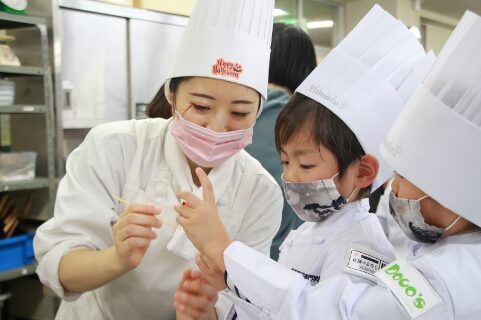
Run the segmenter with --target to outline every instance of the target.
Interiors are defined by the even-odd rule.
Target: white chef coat
[[[292,230],[280,248],[279,263],[300,273],[314,285],[326,278],[341,274],[348,274],[355,282],[376,280],[363,272],[356,272],[348,267],[349,258],[354,258],[353,250],[373,255],[372,259],[381,259],[380,268],[394,260],[394,250],[386,237],[376,216],[368,212],[369,208],[368,200],[364,199],[346,205],[323,222],[305,222],[296,230]],[[365,279],[365,275],[371,279]],[[366,263],[371,261],[366,259]]]
[[[376,280],[373,274],[393,260],[395,255],[392,246],[387,239],[376,216],[368,212],[369,208],[368,200],[365,199],[348,204],[324,221],[319,223],[307,222],[302,225],[296,230],[292,230],[282,245],[279,260],[283,270],[290,270],[291,276],[303,282],[305,278],[312,287],[305,287],[309,291],[313,290],[319,282],[337,275],[345,275],[354,283],[363,283],[367,285],[374,285]],[[234,292],[238,292],[241,298],[252,299],[240,289],[236,291],[236,283],[227,282]],[[247,315],[241,307],[238,313],[239,319],[257,318],[253,314]],[[230,269],[227,268],[228,275],[227,280],[231,278]],[[240,259],[251,259],[241,254]],[[259,264],[257,268],[264,268]],[[239,303],[238,298],[233,301]]]
[[[342,275],[331,277],[314,286],[300,276],[289,269],[266,258],[239,242],[233,242],[223,254],[230,283],[234,283],[243,301],[232,292],[225,290],[224,294],[236,303],[236,307],[240,313],[246,315],[243,319],[284,319],[375,320],[388,319],[392,320],[411,319],[407,312],[382,281],[373,287],[366,283],[354,283],[349,277]],[[435,244],[418,245],[408,258],[408,263],[420,273],[422,279],[437,295],[441,301],[432,308],[415,319],[423,320],[436,320],[443,319],[470,320],[481,319],[481,303],[479,303],[479,294],[481,286],[481,232],[467,234],[442,238]],[[413,284],[418,288],[422,283]],[[409,279],[412,274],[405,273]]]
[[[179,202],[175,195],[179,191],[192,191],[201,196],[201,190],[194,185],[187,160],[170,132],[171,120],[148,119],[139,121],[133,120],[105,124],[92,129],[84,141],[68,158],[66,175],[59,184],[54,217],[41,226],[37,231],[34,243],[35,252],[39,265],[37,272],[42,282],[53,289],[63,300],[56,319],[174,319],[173,296],[184,269],[195,267],[193,246],[181,228],[176,226],[176,214],[173,208]],[[269,253],[271,241],[280,226],[283,201],[280,189],[273,178],[246,151],[241,151],[210,172],[209,177],[213,185],[219,214],[231,237],[243,242],[265,254]],[[119,196],[130,202],[149,202],[158,205],[162,211],[160,217],[165,223],[157,232],[157,238],[153,240],[140,266],[101,288],[79,295],[64,291],[58,279],[58,266],[63,255],[76,248],[104,249],[114,245],[112,225],[125,208],[111,197]],[[222,316],[229,307],[220,301],[218,311]]]

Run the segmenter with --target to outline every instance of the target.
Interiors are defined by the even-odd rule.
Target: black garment
[[[373,192],[371,194],[369,197],[369,203],[370,207],[369,212],[372,213],[376,213],[378,205],[380,201],[380,199],[384,193],[385,191],[383,186],[381,186]]]

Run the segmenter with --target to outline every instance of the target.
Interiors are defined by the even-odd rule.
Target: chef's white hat
[[[481,45],[481,18],[473,13],[467,12],[461,20],[441,52],[435,65],[427,77],[424,84],[418,88],[393,126],[381,147],[382,154],[394,169],[441,204],[481,227],[481,197],[479,193],[481,180],[481,60],[478,55]]]
[[[274,0],[197,0],[188,24],[185,30],[169,73],[167,78],[195,76],[214,78],[238,83],[256,89],[266,100],[267,94],[268,74],[273,21]],[[168,85],[166,85],[166,92],[168,97]]]
[[[419,42],[404,24],[393,17],[376,4],[369,12],[338,46],[332,50],[322,62],[299,87],[296,91],[320,103],[331,110],[353,131],[366,153],[375,155],[379,161],[379,173],[372,186],[373,191],[395,174],[379,154],[379,146],[407,100],[422,80],[434,62],[434,54],[427,55]]]

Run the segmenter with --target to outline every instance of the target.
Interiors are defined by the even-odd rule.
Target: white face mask
[[[427,195],[415,200],[399,198],[391,191],[389,198],[389,206],[390,212],[407,237],[415,241],[425,243],[435,243],[450,229],[458,222],[461,217],[459,216],[447,227],[444,229],[427,224],[421,212],[421,208],[420,201],[428,197]]]
[[[347,200],[342,197],[335,184],[334,179],[338,174],[338,173],[331,178],[317,181],[304,183],[295,183],[285,181],[282,175],[282,182],[284,191],[287,201],[293,209],[296,214],[301,220],[309,222],[319,222],[324,220],[335,212],[342,209],[356,192],[358,188],[355,188]]]

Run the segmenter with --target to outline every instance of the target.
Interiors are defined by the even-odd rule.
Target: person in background
[[[313,288],[304,279],[253,251],[247,256],[247,250],[238,243],[231,244],[223,254],[226,271],[227,282],[233,295],[240,294],[249,299],[238,303],[242,307],[255,306],[262,319],[268,319],[391,320],[475,320],[480,319],[481,307],[479,296],[481,284],[481,199],[479,195],[481,176],[481,59],[477,59],[481,45],[481,17],[468,11],[460,21],[443,48],[435,64],[424,81],[416,90],[380,145],[380,151],[385,160],[396,172],[389,198],[390,212],[407,237],[417,242],[406,259],[397,259],[376,273],[378,284],[373,286],[353,282],[345,275],[331,277]],[[201,268],[208,274],[214,269]],[[206,250],[213,250],[215,246],[206,246]],[[222,273],[217,278],[223,279]]]
[[[273,27],[269,72],[268,96],[263,109],[254,127],[253,142],[245,150],[258,160],[267,171],[276,179],[277,183],[281,186],[282,165],[279,160],[279,155],[275,145],[274,128],[277,117],[295,90],[316,66],[316,57],[313,43],[307,34],[297,26],[275,23]],[[288,204],[284,201],[281,226],[272,243],[270,257],[277,261],[279,254],[279,248],[290,231],[297,228],[303,221],[299,219]]]
[[[306,222],[291,232],[282,245],[278,264],[239,242],[229,240],[220,223],[215,223],[216,209],[209,191],[207,176],[200,179],[205,191],[202,202],[187,192],[177,195],[191,204],[191,209],[177,206],[178,220],[190,238],[203,255],[215,262],[215,266],[227,272],[226,283],[235,294],[229,296],[235,304],[239,319],[264,318],[266,311],[269,318],[282,318],[317,319],[322,313],[317,314],[311,310],[304,310],[304,301],[312,302],[315,310],[315,297],[324,280],[344,274],[351,282],[371,286],[376,284],[375,273],[395,258],[394,251],[387,239],[376,216],[368,212],[367,196],[392,176],[394,172],[379,154],[379,147],[389,128],[434,61],[434,55],[425,53],[421,45],[404,24],[376,5],[304,81],[279,115],[275,125],[276,143],[283,165],[283,184],[285,196],[296,214]],[[262,288],[267,273],[270,280],[280,269],[286,272],[285,276],[280,276],[272,287]],[[256,276],[254,281],[240,289],[235,280]],[[300,300],[290,302],[291,293],[283,296],[282,289],[294,292]],[[292,278],[300,281],[292,286],[283,280]],[[221,274],[219,290],[227,287]],[[199,266],[205,274],[209,271],[200,262]],[[250,302],[251,308],[243,307]]]
[[[283,199],[279,186],[254,158],[242,149],[251,142],[253,126],[267,95],[268,70],[273,19],[274,0],[197,0],[165,83],[166,96],[174,111],[174,117],[168,120],[158,118],[107,123],[93,128],[79,147],[69,155],[65,175],[59,184],[53,218],[38,228],[34,242],[38,277],[63,300],[56,319],[143,319],[174,319],[181,316],[173,307],[173,297],[180,280],[193,278],[190,274],[183,274],[184,270],[195,266],[196,250],[176,221],[174,206],[180,203],[177,192],[187,190],[202,195],[196,168],[202,168],[212,178],[215,197],[223,223],[233,238],[244,241],[268,256],[272,240],[280,225]],[[208,316],[223,318],[230,305],[222,302],[215,293],[209,296]]]

